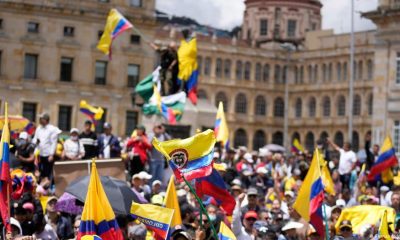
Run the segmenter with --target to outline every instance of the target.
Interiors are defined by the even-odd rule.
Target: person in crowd
[[[90,159],[94,158],[98,156],[98,144],[97,137],[96,133],[92,131],[92,127],[93,123],[89,120],[86,120],[84,124],[84,130],[80,133],[79,138],[80,142],[84,145],[85,154],[82,159]]]
[[[51,226],[51,227],[57,235],[59,239],[68,239],[74,236],[72,226],[71,221],[69,218],[62,215],[57,211],[55,207],[57,203],[58,199],[57,197],[53,196],[48,198],[46,206],[46,212],[45,219],[47,224]]]
[[[39,122],[40,124],[36,130],[32,143],[36,145],[39,152],[39,157],[40,163],[39,161],[40,178],[49,178],[52,182],[53,176],[53,171],[54,157],[56,149],[57,144],[58,136],[61,132],[61,130],[49,123],[50,117],[48,113],[44,113],[40,115]]]
[[[15,155],[17,160],[20,161],[22,170],[26,172],[34,173],[36,168],[35,169],[34,157],[35,145],[31,144],[29,140],[29,136],[27,132],[24,131],[19,134],[18,142],[17,142]]]
[[[359,239],[357,235],[353,234],[352,225],[350,221],[348,220],[342,220],[344,221],[340,222],[339,229],[339,235],[334,237],[336,238],[334,239],[339,239],[338,236],[339,236],[346,240],[353,240]]]
[[[82,142],[79,139],[79,129],[75,128],[70,129],[70,137],[64,143],[63,148],[62,159],[67,160],[81,160],[85,155],[85,149]]]
[[[150,172],[153,177],[152,181],[153,181],[157,180],[162,181],[163,177],[164,169],[166,166],[166,161],[164,156],[155,148],[151,148],[150,155],[151,157],[149,162]],[[157,138],[157,140],[161,142],[166,141],[171,139],[170,135],[165,131],[165,127],[161,124],[156,124],[153,129],[153,133],[150,133],[148,139],[151,142],[153,138]]]
[[[129,173],[131,176],[144,170],[145,164],[147,163],[149,150],[150,151],[152,148],[152,146],[148,139],[145,131],[146,131],[145,127],[142,125],[138,125],[136,128],[136,134],[134,135],[127,141],[126,146],[127,149],[131,149],[132,157],[130,160],[129,169]]]
[[[136,195],[142,203],[148,203],[149,201],[145,198],[145,194],[143,188],[142,190],[142,185],[143,185],[141,177],[140,178],[139,174],[136,174],[132,176],[131,183],[131,188],[132,190]]]
[[[73,226],[74,230],[74,238],[71,239],[73,240],[77,240],[78,235],[81,221],[81,215],[77,215],[75,218]]]
[[[248,211],[252,211],[259,212],[261,209],[259,205],[258,204],[258,192],[256,188],[249,188],[247,192],[247,205],[243,206],[241,209],[242,216],[244,216]]]
[[[371,134],[369,133],[366,134],[365,143],[366,162],[366,170],[369,172],[370,169],[377,159],[379,155],[379,149],[380,149],[378,144],[374,144],[371,150]]]
[[[104,130],[104,133],[99,136],[98,140],[99,158],[109,159],[110,158],[117,158],[120,156],[121,152],[121,148],[120,143],[117,137],[112,134],[112,127],[110,123],[106,122],[103,126]]]
[[[396,214],[399,214],[400,212],[400,193],[396,192],[393,192],[392,196],[391,197],[391,206],[394,210],[395,208]]]

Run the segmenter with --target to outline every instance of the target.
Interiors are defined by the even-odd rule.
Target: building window
[[[130,5],[136,7],[142,7],[142,0],[130,0]]]
[[[71,58],[66,57],[62,57],[61,59],[60,74],[60,81],[69,82],[73,81],[72,80],[73,64],[73,59]]]
[[[210,57],[206,57],[205,59],[204,74],[206,76],[210,76],[211,70],[211,59]]]
[[[304,66],[301,66],[300,69],[300,74],[299,79],[300,77],[299,81],[300,79],[300,83],[304,83]]]
[[[127,136],[131,136],[132,133],[136,127],[138,123],[138,112],[134,111],[126,111],[126,117],[125,134]]]
[[[227,112],[228,106],[228,101],[225,93],[223,92],[218,92],[215,99],[215,105],[218,109],[219,102],[222,102],[223,104],[224,112]]]
[[[203,60],[202,56],[197,56],[197,61],[198,69],[197,67],[198,73],[200,76],[202,72],[202,68]]]
[[[261,130],[257,130],[254,135],[253,140],[253,150],[255,150],[256,151],[265,146],[266,142],[266,137],[265,132]]]
[[[272,143],[275,144],[283,146],[283,133],[279,131],[277,132],[275,132],[272,137]]]
[[[353,131],[352,136],[352,146],[354,151],[357,152],[358,152],[359,148],[359,135],[357,131]]]
[[[296,36],[296,24],[297,24],[296,20],[288,20],[287,27],[287,37],[291,38]]]
[[[323,131],[320,135],[320,140],[321,140],[325,143],[326,143],[326,139],[329,137],[328,133],[324,131],[324,133]]]
[[[373,112],[373,96],[374,95],[370,94],[368,100],[368,115],[372,116]]]
[[[328,71],[327,76],[328,74],[327,81],[331,82],[332,80],[332,63],[329,63],[328,67]]]
[[[307,71],[308,77],[310,84],[312,82],[313,74],[313,70],[311,65],[309,65]]]
[[[274,74],[274,82],[277,84],[281,83],[281,69],[280,65],[275,65]]]
[[[337,81],[339,81],[340,83],[342,76],[341,77],[342,74],[341,63],[337,63],[337,68],[336,66],[337,70]]]
[[[323,64],[322,67],[322,79],[323,77],[322,81],[325,82],[327,81],[327,69],[326,64]]]
[[[330,98],[326,96],[325,98],[324,96],[323,103],[323,116],[325,117],[329,117],[331,112],[331,105]]]
[[[316,83],[318,80],[318,76],[319,78],[318,73],[318,65],[316,65],[314,66],[313,77],[313,83]]]
[[[361,115],[361,98],[358,94],[354,96],[353,107],[353,115],[357,116]]]
[[[310,152],[313,152],[314,150],[314,145],[315,141],[314,138],[314,134],[312,132],[308,132],[306,135],[305,144],[306,149]]]
[[[197,93],[198,99],[207,99],[207,92],[203,89],[200,89],[200,91],[199,89]]]
[[[294,80],[296,84],[299,83],[299,71],[297,66],[294,66]]]
[[[286,65],[285,64],[282,70],[282,77],[281,82],[282,84],[286,83],[288,74],[288,66]]]
[[[234,136],[234,147],[237,148],[240,146],[247,146],[248,142],[246,131],[243,129],[239,129],[235,131]]]
[[[264,82],[268,82],[270,77],[270,66],[269,64],[265,64],[263,70],[263,80]]]
[[[342,95],[340,96],[339,96],[337,104],[337,115],[340,116],[345,116],[346,114],[346,101],[344,96]]]
[[[313,97],[311,97],[309,101],[309,117],[315,117],[316,113],[316,99]]]
[[[336,133],[334,137],[334,140],[335,144],[339,146],[339,147],[343,147],[344,141],[343,133],[339,131],[337,132]]]
[[[74,35],[74,27],[70,26],[64,26],[64,36],[67,37],[73,37]]]
[[[343,81],[347,81],[347,77],[348,73],[347,74],[348,70],[347,63],[348,62],[343,63],[343,79],[342,77]]]
[[[255,80],[259,82],[260,80],[261,82],[261,75],[262,67],[260,63],[258,63],[256,64],[255,75]]]
[[[358,79],[361,80],[363,79],[363,62],[361,61],[359,61],[358,66]]]
[[[312,31],[318,30],[317,29],[317,24],[316,23],[312,23],[311,26]]]
[[[257,96],[255,102],[255,115],[261,116],[265,116],[266,114],[266,102],[264,97],[262,96]]]
[[[39,23],[35,22],[28,22],[27,31],[29,33],[39,33]]]
[[[139,45],[141,43],[141,39],[140,35],[138,35],[132,34],[134,35],[130,35],[130,43],[135,45]]]
[[[4,29],[3,28],[3,19],[0,18],[0,30]]]
[[[227,59],[225,59],[224,62],[224,77],[228,79],[231,77],[231,60]]]
[[[95,84],[100,85],[105,85],[106,83],[107,66],[107,62],[103,61],[96,61],[95,66]]]
[[[374,68],[372,60],[368,60],[367,63],[367,69],[368,73],[366,74],[368,74],[367,78],[368,80],[372,80],[373,78],[373,74]]]
[[[268,33],[268,20],[266,19],[261,19],[260,22],[260,35],[263,36],[267,35]]]
[[[397,156],[400,152],[400,122],[399,120],[395,120],[397,121],[394,121],[393,134],[394,146]]]
[[[72,110],[72,107],[70,106],[61,105],[59,106],[58,119],[58,127],[63,131],[69,131],[71,128]]]
[[[38,59],[38,55],[36,54],[25,54],[25,58],[24,73],[24,78],[27,79],[36,79],[37,77]]]
[[[95,127],[95,132],[98,133],[103,133],[104,127],[104,123],[106,122],[107,110],[106,108],[102,107],[104,112],[103,113],[102,118],[99,120],[97,120],[97,123]]]
[[[104,32],[102,31],[104,30],[99,30],[97,34],[97,39],[100,40]]]
[[[274,100],[274,116],[277,117],[284,117],[284,100],[281,98],[279,97]]]
[[[244,79],[246,80],[250,80],[251,74],[251,64],[250,62],[246,62],[245,64],[244,75]]]
[[[140,65],[134,64],[129,64],[128,67],[128,72],[127,70],[128,76],[128,87],[134,88],[137,84],[139,82],[140,72]]]
[[[236,80],[242,80],[243,70],[242,62],[239,59],[236,63]]]
[[[32,122],[36,122],[37,105],[38,104],[34,103],[25,102],[23,103],[22,116],[26,118],[30,121]]]
[[[221,78],[222,76],[222,59],[218,58],[217,57],[216,63],[215,74],[217,78]]]
[[[235,102],[235,111],[236,113],[240,113],[244,114],[247,113],[247,100],[246,96],[243,93],[239,93],[236,97]]]
[[[302,114],[302,101],[299,97],[296,101],[295,106],[295,117],[297,118],[301,118]]]

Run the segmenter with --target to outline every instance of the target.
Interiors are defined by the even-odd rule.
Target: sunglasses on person
[[[349,227],[344,227],[339,229],[343,232],[348,232],[353,230]]]
[[[258,196],[256,195],[248,195],[248,198],[256,198]]]
[[[254,222],[258,219],[254,218],[247,218],[246,220],[252,222]]]

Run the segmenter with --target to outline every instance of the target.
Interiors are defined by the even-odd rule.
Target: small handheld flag
[[[104,110],[100,107],[95,107],[87,103],[87,101],[83,100],[81,100],[80,103],[80,111],[84,114],[95,123],[97,122],[95,121],[101,120],[102,117],[104,113]]]
[[[391,167],[395,166],[399,163],[398,162],[392,142],[389,136],[388,135],[385,139],[383,144],[381,148],[381,152],[378,158],[371,168],[369,173],[367,177],[369,181],[372,181],[376,179],[380,175],[382,181],[386,183],[390,180],[390,175],[393,177],[391,170]]]
[[[176,191],[174,180],[174,175],[172,175],[169,182],[166,192],[166,195],[164,200],[164,204],[166,208],[173,209],[175,210],[171,223],[171,226],[174,227],[174,226],[182,224],[182,221],[180,212],[180,208]]]
[[[225,117],[223,102],[219,102],[214,129],[215,134],[217,143],[218,142],[221,142],[223,146],[227,148],[229,143],[229,131]]]
[[[232,231],[225,223],[221,221],[220,227],[219,234],[218,233],[219,240],[235,240],[237,239],[233,232]]]
[[[302,153],[306,152],[305,151],[303,146],[302,146],[297,138],[296,137],[293,141],[291,150],[292,152],[297,154]]]

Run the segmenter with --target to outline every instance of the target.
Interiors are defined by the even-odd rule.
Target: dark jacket
[[[113,135],[111,135],[111,137],[107,144],[104,144],[104,142],[105,134],[101,134],[98,139],[98,143],[99,155],[103,155],[103,151],[108,144],[110,147],[110,158],[116,158],[120,157],[121,149],[119,141],[117,137]]]

